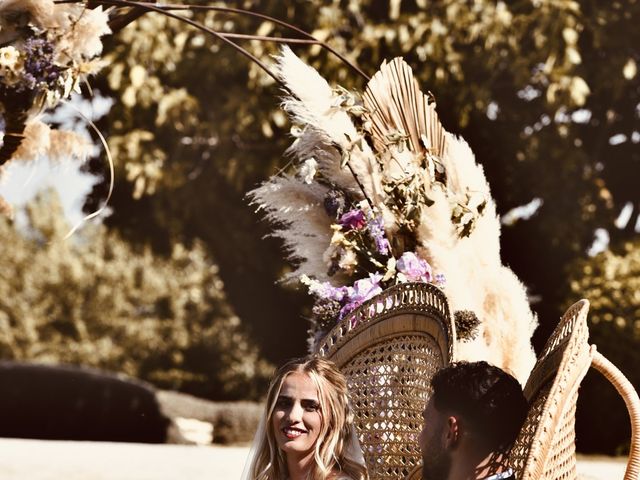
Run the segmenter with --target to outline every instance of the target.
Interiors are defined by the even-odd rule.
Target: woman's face
[[[311,378],[307,374],[300,372],[292,372],[284,379],[272,416],[272,426],[278,446],[286,455],[304,456],[312,452],[320,433],[322,422],[322,416],[317,389]]]

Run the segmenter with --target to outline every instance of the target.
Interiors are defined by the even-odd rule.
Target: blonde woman
[[[332,363],[322,358],[292,359],[278,370],[269,387],[264,416],[258,429],[242,480],[368,480],[363,457],[353,427],[353,416],[349,407],[346,380]]]

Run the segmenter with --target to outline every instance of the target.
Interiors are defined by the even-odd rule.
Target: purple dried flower
[[[430,282],[432,279],[432,270],[430,265],[424,260],[420,258],[413,252],[405,252],[397,262],[396,269],[403,274],[404,274],[408,281],[417,281]]]
[[[354,209],[345,213],[340,217],[339,221],[340,225],[348,230],[358,230],[363,228],[366,226],[366,222],[364,212],[358,209]]]
[[[440,273],[439,273],[435,275],[435,282],[438,286],[443,287],[445,286],[446,282],[446,278],[444,274]]]
[[[384,223],[382,217],[373,217],[368,224],[369,233],[375,242],[377,251],[383,255],[388,255],[390,250],[390,245],[388,240],[387,240],[384,228]]]
[[[42,36],[29,37],[25,42],[24,47],[24,73],[21,87],[17,90],[34,90],[41,86],[49,88],[55,85],[59,77],[60,67],[55,65],[54,56],[54,44]]]
[[[383,255],[389,255],[390,251],[390,244],[386,237],[383,237],[379,238],[375,238],[376,243],[376,247],[379,253]]]
[[[368,278],[357,280],[352,287],[348,287],[346,298],[347,303],[342,308],[340,311],[340,319],[361,305],[361,304],[379,294],[383,291],[379,284],[383,277],[383,276],[377,273],[375,274],[370,274]]]
[[[29,90],[33,90],[36,88],[37,82],[36,78],[30,73],[25,73],[23,76],[22,81],[22,85],[23,89]],[[19,91],[22,89],[18,89]]]
[[[333,300],[340,302],[344,299],[348,292],[347,287],[336,287],[332,286],[329,282],[319,282],[310,286],[309,289],[310,293],[311,293],[322,299],[326,299]]]
[[[382,292],[382,288],[378,285],[384,276],[376,272],[375,274],[370,274],[368,278],[358,280],[354,283],[353,287],[348,289],[348,294],[351,299],[361,298],[364,301],[369,299]]]
[[[327,192],[324,199],[324,206],[327,213],[329,215],[333,218],[337,218],[343,214],[345,208],[346,202],[345,194],[341,191],[336,189],[332,189]]]
[[[357,308],[361,305],[361,302],[350,302],[345,305],[342,308],[339,313],[339,315],[338,319],[340,320]]]

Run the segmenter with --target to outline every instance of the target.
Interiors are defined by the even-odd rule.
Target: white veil
[[[261,443],[266,439],[266,425],[265,416],[263,415],[260,421],[248,455],[245,464],[241,478],[241,480],[254,480],[252,476],[254,465],[257,459],[258,453],[260,451]],[[351,434],[345,449],[345,457],[352,461],[366,467],[365,461],[355,427],[351,426]]]
[[[241,480],[253,480],[252,477],[254,465],[257,459],[257,456],[260,449],[261,443],[266,437],[265,420],[265,415],[262,415],[250,449],[249,453],[245,462],[244,468],[242,473]]]
[[[351,425],[351,434],[349,439],[345,451],[345,456],[350,460],[365,467],[366,469],[366,464],[355,426]]]

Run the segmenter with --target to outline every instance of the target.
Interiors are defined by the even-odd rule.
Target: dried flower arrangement
[[[101,36],[110,32],[107,13],[100,7],[92,9],[81,3],[56,3],[52,0],[6,0],[0,4],[0,113],[3,136],[0,151],[0,165],[6,162],[14,155],[28,161],[44,154],[54,158],[58,155],[85,157],[90,149],[90,142],[70,132],[59,132],[50,128],[38,120],[38,115],[46,109],[55,107],[62,100],[68,98],[73,91],[79,91],[81,82],[89,75],[96,73],[102,67],[98,57],[102,50]]]
[[[294,141],[287,153],[296,158],[291,171],[274,176],[248,194],[254,203],[266,212],[266,218],[276,226],[274,234],[283,239],[289,258],[296,267],[285,279],[303,283],[314,298],[310,334],[311,349],[340,319],[387,288],[402,282],[431,282],[443,288],[454,310],[474,311],[477,321],[467,327],[473,330],[458,347],[460,358],[484,358],[512,371],[524,380],[536,358],[529,342],[536,322],[528,304],[525,289],[513,273],[501,263],[499,251],[500,225],[484,174],[466,143],[445,131],[436,114],[434,96],[422,93],[409,67],[400,57],[385,63],[369,81],[363,95],[330,86],[315,70],[302,62],[287,46],[283,48],[274,68],[290,94],[282,102],[292,121]]]
[[[45,156],[51,159],[84,158],[94,149],[90,141],[73,132],[53,129],[41,120],[41,113],[56,106],[73,92],[79,92],[81,83],[101,68],[103,63],[99,58],[102,48],[101,37],[111,32],[116,32],[142,15],[151,12],[173,18],[210,35],[231,47],[255,63],[274,79],[280,81],[265,64],[237,43],[235,39],[251,39],[287,43],[318,45],[340,58],[360,75],[365,75],[331,47],[298,28],[281,20],[248,10],[219,6],[180,4],[163,5],[133,0],[0,0],[0,166],[13,159],[30,160]],[[250,35],[220,32],[192,19],[190,14],[199,11],[213,11],[234,15],[247,16],[269,21],[294,32],[296,37]],[[86,118],[105,148],[112,174],[109,194],[103,207],[84,219],[98,215],[105,207],[113,187],[113,163],[103,135]],[[0,213],[11,216],[12,207],[0,198]],[[188,12],[184,16],[177,12]]]

